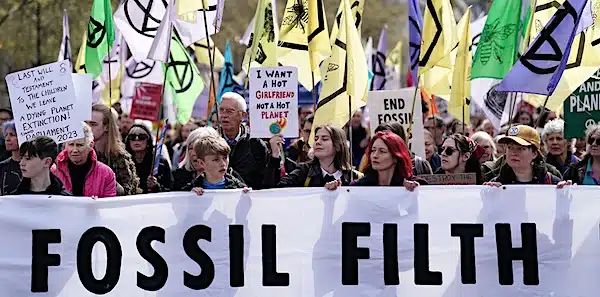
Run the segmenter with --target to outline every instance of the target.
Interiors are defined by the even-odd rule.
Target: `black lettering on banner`
[[[168,267],[166,262],[164,259],[151,245],[154,240],[165,244],[165,231],[163,228],[155,226],[149,226],[142,229],[138,235],[136,242],[136,245],[139,255],[151,264],[155,273],[149,277],[137,271],[137,286],[142,289],[148,291],[156,291],[161,289],[166,283],[168,276]]]
[[[520,59],[523,65],[532,72],[538,74],[549,74],[554,72],[558,67],[563,56],[562,50],[555,39],[551,35],[557,27],[563,22],[567,15],[571,15],[575,26],[577,23],[578,16],[577,12],[569,2],[570,1],[565,1],[560,9],[558,9],[550,23],[545,27],[541,31],[538,38],[534,41],[530,48]],[[553,66],[542,68],[537,66],[530,62],[530,60],[539,61],[539,60],[550,61],[559,62]],[[548,53],[545,51],[538,51],[546,41],[549,44],[553,51],[553,53]]]
[[[484,231],[482,224],[451,224],[451,237],[460,237],[461,265],[461,280],[462,284],[476,284],[475,244],[475,237],[483,237]]]
[[[429,270],[429,250],[428,231],[429,227],[428,224],[423,224],[417,223],[413,225],[414,231],[414,270],[415,268],[414,277],[414,283],[417,285],[442,285],[443,281],[442,276],[442,272]]]
[[[109,293],[117,284],[119,280],[122,260],[122,250],[118,239],[114,232],[104,227],[92,227],[83,233],[78,244],[77,251],[77,267],[79,278],[82,284],[89,292],[100,295]],[[92,254],[94,246],[99,242],[103,243],[107,251],[106,263],[107,261],[106,271],[103,278],[99,280],[95,278],[92,268]]]
[[[342,271],[342,285],[359,285],[358,268],[358,259],[370,259],[370,253],[369,248],[362,247],[358,247],[358,236],[367,237],[371,235],[371,225],[367,222],[344,222],[342,225],[342,263],[341,267]]]
[[[32,230],[32,252],[31,275],[31,292],[33,293],[48,292],[48,268],[51,266],[59,266],[61,262],[61,258],[59,254],[48,254],[48,244],[54,244],[61,243],[61,229],[42,229],[40,230]]]
[[[539,276],[538,265],[537,248],[536,227],[536,223],[521,223],[521,230],[522,248],[517,248],[513,247],[511,236],[511,231],[510,224],[495,224],[498,261],[499,284],[503,285],[514,285],[512,261],[519,260],[523,261],[523,283],[526,285],[539,285]]]
[[[230,287],[243,287],[244,285],[244,232],[243,225],[229,225],[229,243],[230,265]]]
[[[262,260],[263,276],[262,280],[263,286],[283,286],[281,287],[289,286],[290,282],[289,277],[289,273],[281,273],[277,272],[277,265],[276,258],[277,260],[276,247],[276,225],[262,225]]]
[[[185,253],[200,266],[201,270],[200,274],[196,276],[184,271],[184,277],[183,281],[185,286],[194,290],[200,290],[208,288],[214,280],[215,274],[215,269],[214,264],[210,257],[198,246],[198,241],[201,239],[211,242],[212,232],[210,227],[203,225],[195,225],[188,229],[185,234],[183,240],[183,245]]]
[[[398,228],[397,224],[383,224],[383,248],[384,270],[384,283],[387,287],[387,285],[399,285],[399,277],[398,254]]]

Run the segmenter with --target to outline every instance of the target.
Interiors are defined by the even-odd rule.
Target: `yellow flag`
[[[294,66],[298,68],[298,81],[309,91],[320,81],[321,77],[318,65],[322,61],[329,56],[331,50],[330,46],[325,12],[322,1],[312,0],[288,0],[284,14],[277,51],[279,63],[285,66]]]
[[[85,57],[86,41],[87,31],[85,31],[82,38],[82,41],[75,65],[75,68],[74,68],[77,73],[86,73],[85,64]]]
[[[203,5],[206,0],[176,0],[176,13],[179,19],[191,23],[196,23],[197,19],[197,11],[203,8]]]
[[[354,18],[354,22],[360,38],[361,35],[361,31],[363,20],[363,15],[365,0],[354,0],[351,5],[351,10]],[[336,13],[336,20],[333,22],[330,40],[332,47],[338,35],[339,27],[340,22],[341,24],[342,13],[344,8],[343,5],[343,0],[340,4]]]
[[[120,88],[124,70],[124,66],[121,66],[118,73],[116,78],[110,82],[110,89],[108,83],[104,81],[104,88],[102,92],[102,101],[104,105],[110,106],[120,100]],[[97,78],[100,79],[102,78]]]
[[[277,47],[279,31],[276,22],[274,21],[273,0],[259,0],[254,19],[254,28],[250,38],[249,48],[246,50],[242,67],[245,73],[249,73],[249,67],[274,67],[278,66],[277,59]],[[248,64],[252,61],[251,65]]]
[[[419,75],[422,75],[435,66],[446,69],[449,72],[452,67],[452,62],[450,57],[450,53],[458,43],[456,23],[453,10],[449,0],[427,0],[426,11],[425,9],[422,37],[422,41],[419,66]]]
[[[191,47],[194,51],[197,62],[204,65],[210,65],[210,61],[209,57],[214,58],[214,62],[213,66],[216,68],[221,68],[224,63],[224,57],[220,50],[216,46],[212,39],[209,37],[208,39],[210,43],[210,56],[208,51],[209,47],[208,48],[207,38],[193,43]],[[211,56],[214,54],[214,57]]]
[[[554,92],[549,98],[546,107],[551,110],[559,110],[565,99],[596,72],[600,64],[600,18],[594,18],[594,24],[575,37],[568,60],[566,68]],[[538,0],[536,4],[536,10],[530,35],[533,36],[543,28],[557,10],[557,8],[550,4],[554,1],[542,0]],[[524,94],[524,100],[529,103],[535,106],[542,106],[547,96]],[[592,16],[600,15],[600,6],[598,1],[594,1],[592,7]],[[565,1],[559,0],[560,4]]]
[[[388,55],[385,62],[386,66],[390,67],[398,67],[399,69],[403,69],[402,66],[403,53],[402,48],[403,50],[403,45],[402,41],[398,41],[394,48],[393,49]]]
[[[460,37],[457,50],[454,67],[452,79],[451,98],[448,104],[448,112],[457,119],[461,120],[464,124],[468,125],[470,122],[470,75],[472,63],[472,54],[470,49],[472,42],[470,31],[471,7],[468,7],[467,10],[460,21],[458,27]]]
[[[364,51],[357,31],[348,0],[342,0],[340,5],[342,14],[336,21],[339,28],[337,37],[333,46],[331,56],[324,61],[327,71],[323,78],[322,88],[313,124],[313,130],[310,142],[314,142],[314,128],[322,124],[330,124],[340,128],[348,122],[352,113],[367,103],[363,100],[368,89],[368,70]]]

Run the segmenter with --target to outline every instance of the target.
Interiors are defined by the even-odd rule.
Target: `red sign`
[[[162,85],[141,82],[136,84],[136,88],[132,100],[132,105],[130,115],[131,118],[136,119],[153,121],[153,122],[158,120],[162,93]]]

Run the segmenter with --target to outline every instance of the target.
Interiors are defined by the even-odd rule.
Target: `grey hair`
[[[561,119],[557,118],[546,123],[544,127],[544,129],[542,133],[542,139],[545,143],[547,140],[548,135],[556,133],[561,134],[559,135],[564,136],[564,121]]]
[[[486,132],[482,131],[477,131],[479,132],[474,133],[470,138],[478,144],[481,142],[479,141],[487,141],[491,146],[493,150],[493,154],[497,153],[496,152],[496,146],[493,138]]]
[[[246,112],[247,108],[247,105],[245,100],[240,94],[233,92],[226,92],[221,96],[221,100],[225,99],[229,99],[234,100],[237,104],[238,108],[240,112]]]
[[[590,136],[596,135],[600,135],[600,124],[596,124],[589,126],[586,130],[586,137],[585,135],[586,143]]]
[[[76,139],[77,140],[83,140],[86,146],[90,146],[94,139],[93,132],[91,128],[87,123],[83,122],[83,137]],[[75,141],[76,140],[71,140],[71,141],[67,141],[67,143],[73,141]]]
[[[200,127],[192,131],[189,135],[185,143],[186,148],[187,148],[194,145],[195,142],[203,138],[211,136],[216,137],[220,137],[219,133],[215,129],[211,127],[205,126],[207,127]],[[185,156],[182,162],[180,162],[179,167],[184,169],[188,171],[193,171],[195,170],[193,166],[191,158],[189,155],[189,151],[186,149]]]

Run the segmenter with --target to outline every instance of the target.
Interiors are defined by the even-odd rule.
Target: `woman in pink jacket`
[[[84,123],[83,138],[66,142],[63,149],[56,159],[56,165],[52,167],[52,172],[63,182],[64,188],[75,196],[82,196],[102,198],[116,196],[116,186],[115,173],[106,165],[97,160],[96,154],[93,148],[94,147],[93,134],[90,127]]]

